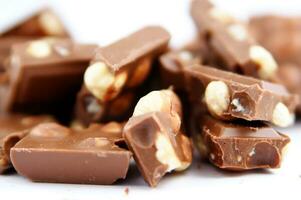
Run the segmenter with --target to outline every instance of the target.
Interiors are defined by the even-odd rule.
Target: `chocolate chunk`
[[[122,134],[122,128],[120,124],[112,123],[105,125],[92,124],[89,128],[82,130],[75,130],[67,128],[55,123],[45,123],[37,126],[30,131],[28,135],[15,145],[11,150],[11,158],[14,166],[18,173],[34,181],[41,182],[75,183],[100,184],[113,184],[116,180],[125,178],[128,169],[131,156],[130,152],[118,146],[123,141]]]
[[[301,17],[276,16],[270,15],[264,16],[258,16],[251,18],[249,25],[252,34],[256,39],[257,41],[271,52],[280,64],[280,66],[284,63],[293,63],[301,65],[301,61],[300,57],[301,53]]]
[[[185,69],[188,79],[188,85],[193,101],[201,102],[204,98],[204,102],[211,114],[219,118],[229,120],[236,118],[244,119],[250,121],[259,120],[272,122],[275,125],[283,127],[291,125],[294,121],[294,111],[298,103],[298,96],[290,94],[284,86],[253,78],[225,71],[220,70],[210,67],[196,65],[186,69]]]
[[[205,37],[208,46],[212,54],[215,58],[215,65],[222,67],[227,70],[265,79],[269,79],[273,77],[277,70],[278,66],[270,52],[269,52],[261,46],[256,43],[254,39],[250,35],[245,25],[238,21],[228,14],[212,5],[209,0],[194,0],[191,5],[191,14],[198,29],[202,37]]]
[[[203,117],[198,119],[200,127],[200,131],[195,142],[201,146],[205,146],[206,152],[202,147],[200,153],[206,153],[211,163],[220,168],[230,170],[247,170],[259,168],[279,168],[281,163],[283,151],[290,140],[288,136],[279,133],[269,126],[261,122],[252,123],[244,121],[230,123],[221,121],[208,116]]]
[[[10,157],[10,149],[20,140],[26,135],[27,131],[28,130],[37,125],[41,123],[53,121],[53,119],[49,116],[29,116],[18,114],[11,115],[13,114],[9,115],[0,115],[0,174],[5,172],[5,171],[13,166],[11,166]]]
[[[42,39],[13,45],[10,57],[10,62],[7,69],[8,77],[8,83],[0,85],[0,92],[3,98],[1,101],[1,109],[4,111],[18,111],[30,112],[36,110],[51,109],[61,104],[64,100],[73,99],[76,93],[79,89],[82,82],[82,77],[87,66],[91,58],[92,58],[97,45],[88,45],[76,44],[70,40],[66,39]]]
[[[192,150],[190,141],[183,133],[181,129],[181,105],[177,96],[171,90],[163,90],[159,91],[153,91],[140,99],[135,108],[133,115],[124,127],[124,136],[129,149],[133,152],[135,160],[141,173],[146,181],[150,186],[155,187],[163,176],[167,173],[173,171],[181,171],[187,169],[191,163],[192,159]]]
[[[131,115],[135,105],[136,101],[136,97],[134,91],[125,91],[121,93],[115,98],[109,101],[105,102],[100,101],[93,95],[83,86],[79,93],[77,95],[75,110],[75,115],[76,119],[83,123],[87,127],[90,123],[97,122],[105,122],[113,120],[118,121],[124,121],[128,119]]]
[[[0,32],[0,36],[24,36],[41,37],[46,36],[65,37],[69,37],[69,35],[67,31],[58,17],[51,9],[43,9],[34,14],[35,15],[30,16],[17,24],[10,27],[12,28],[1,33]]]
[[[114,98],[125,88],[131,88],[136,87],[142,83],[147,77],[150,71],[153,61],[158,55],[166,50],[170,37],[169,33],[164,28],[154,26],[152,27],[146,27],[108,46],[98,49],[95,57],[85,72],[84,81],[86,88],[97,98],[101,101],[108,101]]]
[[[196,41],[181,49],[168,52],[160,56],[160,69],[161,77],[163,84],[164,87],[168,87],[172,85],[176,90],[184,91],[186,90],[184,82],[185,81],[184,70],[185,67],[195,64],[203,64],[204,62],[204,54],[205,49],[204,44],[202,41]]]

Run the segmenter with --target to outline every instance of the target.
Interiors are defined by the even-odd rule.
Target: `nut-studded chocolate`
[[[256,122],[254,123],[238,121],[234,122],[226,122],[207,116],[203,116],[202,118],[196,119],[200,127],[200,131],[197,136],[195,142],[198,147],[203,147],[199,149],[201,154],[205,153],[211,163],[220,168],[230,170],[247,170],[261,168],[279,168],[281,164],[283,153],[283,151],[290,140],[288,136],[279,133],[269,126],[261,122]]]
[[[131,154],[128,150],[117,146],[123,142],[122,133],[122,126],[113,122],[105,125],[92,124],[89,128],[81,130],[70,129],[55,123],[47,123],[41,124],[35,127],[19,142],[11,149],[11,159],[14,166],[18,173],[34,181],[41,182],[79,183],[94,184],[111,184],[120,179],[124,179],[128,170]],[[33,166],[31,163],[35,163]]]
[[[220,70],[210,67],[196,65],[186,69],[185,69],[188,79],[188,85],[191,90],[192,100],[200,103],[203,100],[209,111],[213,115],[219,118],[229,120],[236,118],[244,119],[250,121],[254,121],[259,120],[268,121],[278,126],[285,127],[291,125],[294,121],[294,112],[299,100],[297,96],[290,94],[284,86],[241,75],[236,74],[229,72]]]
[[[154,91],[141,98],[137,104],[134,113],[125,126],[124,131],[124,136],[129,149],[133,152],[135,160],[146,182],[153,187],[157,185],[160,180],[166,173],[174,170],[179,171],[185,170],[191,164],[192,158],[192,152],[190,140],[184,135],[181,129],[181,105],[177,96],[170,90],[162,90],[158,91]]]
[[[150,71],[153,60],[161,53],[165,51],[170,38],[169,33],[163,28],[156,26],[148,26],[110,45],[98,49],[96,55],[87,69],[84,76],[85,87],[98,99],[103,102],[108,101],[114,98],[125,88],[131,88],[136,87],[146,79]]]
[[[210,49],[215,58],[215,64],[228,70],[264,79],[271,79],[277,71],[278,66],[271,53],[255,42],[254,38],[251,37],[245,25],[231,17],[212,5],[209,0],[194,0],[191,5],[191,13],[196,25],[200,32],[201,36],[205,38]]]

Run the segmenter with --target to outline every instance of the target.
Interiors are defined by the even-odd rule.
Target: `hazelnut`
[[[30,135],[38,137],[55,138],[60,138],[68,136],[70,134],[70,130],[69,129],[62,126],[58,124],[54,123],[45,123],[37,125],[35,128],[34,128],[31,130]]]
[[[50,11],[46,11],[42,13],[39,18],[39,21],[44,30],[47,34],[52,35],[59,36],[64,34],[65,33],[64,28],[62,24],[56,15]]]
[[[255,45],[254,45],[250,47],[249,52],[250,57],[252,61],[259,65],[258,74],[260,78],[264,79],[268,79],[274,76],[277,70],[278,66],[274,58],[271,53],[261,46]]]
[[[231,24],[233,25],[229,25],[227,29],[229,33],[235,40],[239,41],[243,41],[247,39],[248,38],[248,34],[246,28],[241,24]]]
[[[245,108],[241,105],[240,100],[238,98],[234,98],[231,102],[231,105],[233,105],[234,109],[231,110],[235,112],[241,113],[245,112]]]
[[[52,49],[50,45],[47,41],[42,40],[38,40],[36,41],[30,42],[27,48],[26,49],[27,54],[28,54],[33,57],[38,58],[44,58],[50,56],[52,52]]]
[[[124,72],[120,73],[115,76],[106,65],[102,62],[96,62],[88,67],[84,75],[84,82],[88,90],[97,98],[102,101],[108,100],[116,96],[120,91],[122,87],[125,83],[127,78],[127,74]]]
[[[280,127],[286,127],[292,125],[294,122],[295,118],[294,114],[290,113],[290,112],[286,105],[280,102],[275,106],[275,107],[273,111],[272,119],[272,123]]]
[[[156,157],[159,162],[166,165],[167,167],[167,172],[172,172],[170,171],[176,170],[180,171],[185,169],[190,165],[185,162],[183,164],[178,157],[170,140],[167,136],[162,133],[158,132],[157,135],[155,145],[157,150],[156,153]]]
[[[204,99],[210,113],[211,112],[213,115],[218,116],[222,116],[223,114],[223,112],[227,111],[229,104],[230,100],[230,96],[228,86],[222,81],[211,81],[207,86],[205,91],[205,95]]]

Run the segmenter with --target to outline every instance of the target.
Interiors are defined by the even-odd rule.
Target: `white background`
[[[15,174],[0,176],[0,200],[7,198],[12,199],[62,199],[67,200],[85,199],[141,199],[202,199],[207,200],[219,198],[244,199],[267,198],[286,199],[300,199],[301,181],[301,122],[299,125],[282,131],[290,136],[292,140],[281,169],[266,171],[260,170],[234,173],[221,171],[206,163],[201,162],[196,158],[192,167],[186,173],[165,176],[156,189],[149,188],[145,183],[135,168],[131,168],[127,180],[116,185],[108,186],[60,184],[33,183],[26,179]],[[12,22],[22,18],[32,11],[42,6],[49,5],[56,10],[70,30],[75,39],[79,41],[97,43],[101,45],[105,45],[145,25],[158,24],[169,30],[172,36],[171,46],[177,47],[194,38],[196,32],[189,14],[189,0],[97,0],[54,0],[50,1],[26,0],[0,0],[0,31],[9,26]],[[283,0],[220,0],[216,4],[240,18],[246,20],[248,16],[256,14],[273,13],[292,15],[300,13],[301,9],[301,1]],[[130,190],[127,196],[124,191],[127,186]]]

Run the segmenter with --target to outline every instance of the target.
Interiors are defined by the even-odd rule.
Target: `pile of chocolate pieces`
[[[267,16],[253,18],[248,26],[216,7],[209,0],[194,0],[191,4],[191,15],[198,30],[198,35],[192,42],[179,49],[171,50],[168,46],[170,35],[164,28],[157,26],[147,26],[107,46],[100,47],[92,44],[79,44],[73,40],[57,16],[49,9],[42,10],[2,33],[0,39],[1,82],[0,87],[0,172],[5,173],[12,167],[21,175],[38,182],[80,183],[91,184],[112,184],[119,179],[125,180],[132,156],[145,180],[153,188],[166,173],[180,172],[188,169],[193,159],[192,148],[196,146],[202,156],[207,159],[215,166],[222,169],[239,171],[260,168],[276,168],[280,167],[284,149],[290,141],[289,137],[275,130],[272,126],[287,127],[294,123],[296,110],[301,111],[299,101],[301,78],[301,61],[299,57],[301,50],[301,19]]]

